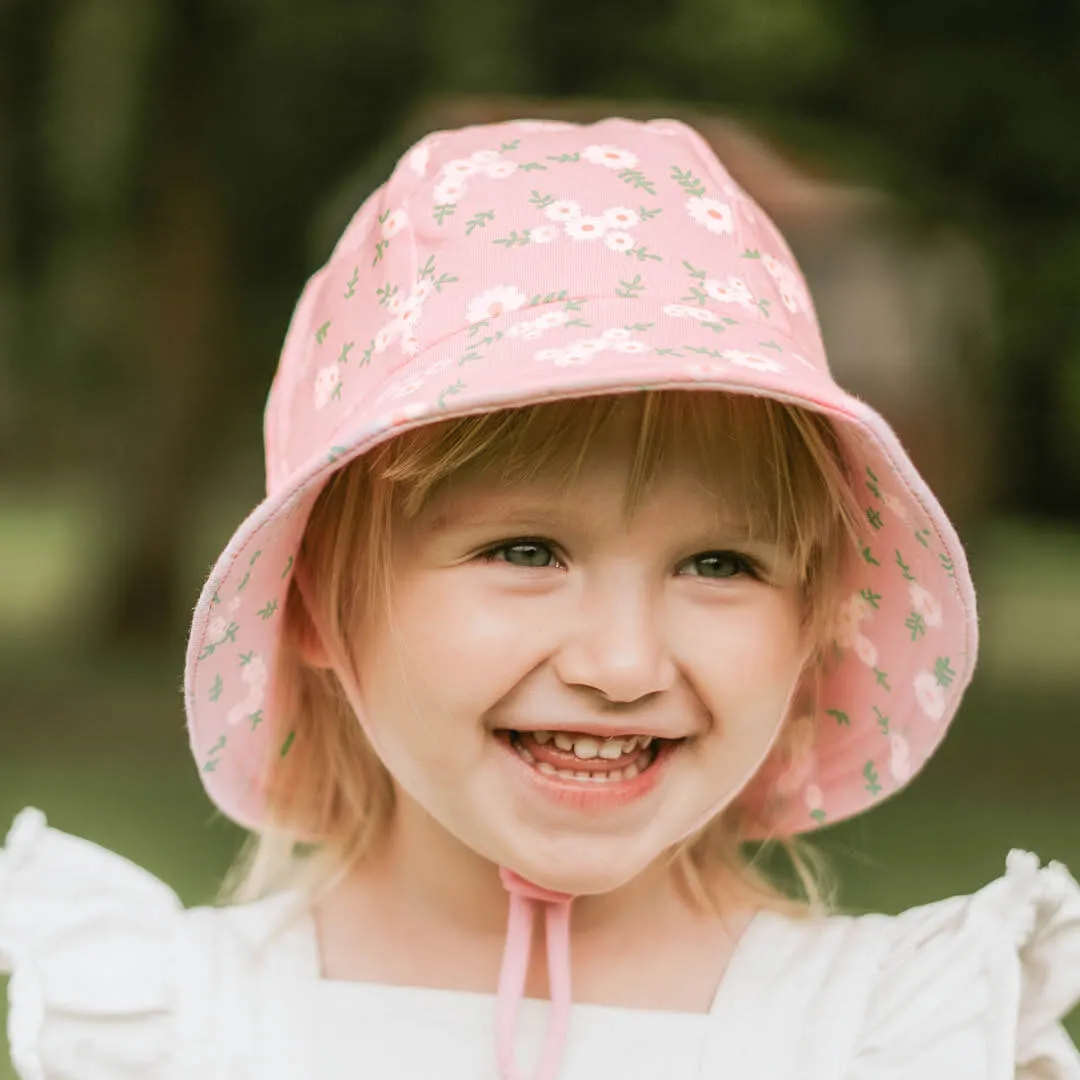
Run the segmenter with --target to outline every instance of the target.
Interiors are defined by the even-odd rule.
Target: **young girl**
[[[114,855],[50,829],[33,809],[18,817],[0,860],[0,965],[11,968],[11,1054],[22,1078],[475,1078],[824,1080],[1078,1078],[1080,1059],[1058,1022],[1080,998],[1080,890],[1064,868],[1014,852],[1004,877],[981,891],[892,917],[828,917],[816,868],[794,837],[869,809],[910,782],[943,738],[976,662],[976,614],[971,580],[956,534],[882,418],[831,381],[808,291],[782,238],[691,129],[673,121],[584,125],[524,121],[429,135],[359,211],[296,309],[266,413],[268,496],[229,542],[198,604],[189,646],[186,691],[192,750],[211,799],[256,838],[221,907],[183,911],[167,887]],[[788,897],[752,859],[747,843],[761,839],[788,846],[803,887]]]

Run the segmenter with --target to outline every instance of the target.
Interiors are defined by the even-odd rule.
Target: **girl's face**
[[[416,803],[441,827],[480,855],[545,887],[577,894],[603,893],[626,883],[743,788],[772,744],[806,655],[795,566],[769,542],[748,542],[745,527],[724,513],[722,500],[688,462],[671,461],[628,522],[622,505],[632,453],[629,432],[615,430],[598,441],[572,486],[562,491],[556,476],[507,487],[481,475],[453,480],[415,519],[395,521],[389,615],[364,637],[356,662],[366,722],[401,799]]]

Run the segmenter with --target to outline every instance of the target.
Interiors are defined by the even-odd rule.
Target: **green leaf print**
[[[717,350],[698,346],[690,346],[684,345],[683,348],[690,352],[708,356],[715,359],[724,360],[723,354]]]
[[[461,380],[457,381],[444,389],[439,395],[436,403],[440,409],[446,409],[445,397],[457,395],[467,387]]]
[[[869,524],[876,530],[880,530],[883,525],[882,517],[879,511],[875,508],[867,508],[866,513]]]
[[[949,657],[938,657],[935,662],[934,671],[934,676],[939,685],[944,688],[950,687],[955,678],[957,673],[951,666]]]
[[[234,622],[230,622],[220,638],[215,641],[205,643],[199,655],[199,660],[204,660],[213,655],[215,651],[227,642],[235,644],[237,634],[240,628],[238,623]]]
[[[928,538],[930,535],[930,530],[925,528],[923,529],[915,530],[914,533],[915,539],[925,548],[929,548]]]
[[[353,270],[352,275],[346,283],[346,290],[344,294],[344,298],[351,298],[355,294],[359,276],[358,267],[354,267]]]
[[[663,212],[663,208],[657,207],[658,208],[649,209],[643,206],[640,206],[638,211],[640,219],[643,221],[647,221]]]
[[[876,610],[880,608],[880,602],[882,598],[882,594],[875,592],[869,588],[865,588],[859,591],[861,597],[868,605]]]
[[[240,666],[245,667],[249,665],[254,658],[255,654],[253,650],[240,654],[239,658]]]
[[[288,753],[292,746],[295,739],[295,731],[290,731],[287,736],[282,745],[279,752],[279,757],[284,758]]]
[[[376,266],[382,259],[386,249],[389,245],[389,240],[380,240],[376,242],[375,254],[371,264],[372,267]]]
[[[891,687],[888,682],[888,674],[884,671],[874,666],[873,671],[878,686],[882,686],[887,691],[891,692]]]
[[[617,174],[620,179],[627,183],[632,184],[635,190],[644,190],[649,194],[655,196],[656,194],[655,187],[652,181],[648,180],[640,170],[636,169],[623,169]]]
[[[672,356],[680,358],[684,355],[676,349],[671,347],[662,347],[655,350],[656,355],[661,356]]]
[[[686,260],[683,260],[683,264],[692,277],[699,280],[704,281],[708,275],[706,270],[696,268]]]
[[[689,295],[679,298],[684,303],[695,303],[699,306],[705,307],[707,302],[707,297],[703,290],[696,286],[690,286]]]
[[[554,196],[549,194],[542,194],[536,190],[532,190],[530,196],[529,203],[541,210],[545,210],[549,206],[556,201]]]
[[[572,163],[580,161],[580,155],[577,151],[573,153],[566,153],[559,155],[547,155],[547,160],[550,160],[561,163]]]
[[[743,253],[741,257],[745,259],[760,259],[761,257],[759,250],[747,248]]]
[[[647,246],[643,245],[639,245],[626,251],[627,256],[636,256],[639,261],[663,261],[661,256],[657,254],[649,252]]]
[[[376,293],[380,306],[387,306],[389,302],[399,291],[397,286],[391,286],[388,282],[376,290]]]
[[[904,561],[901,553],[898,549],[895,551],[896,557],[896,562],[902,573],[903,578],[908,581],[915,581],[916,579],[907,565]]]
[[[265,621],[269,620],[278,609],[278,600],[272,599],[261,609],[257,613],[258,617]]]
[[[501,152],[506,152],[519,149],[520,139],[516,139],[510,142],[502,143],[500,147]]]
[[[550,292],[546,294],[535,294],[528,303],[526,307],[534,307],[552,303],[565,301],[569,293],[564,289],[557,292]]]
[[[761,312],[764,317],[771,318],[770,307],[772,302],[764,298],[758,298],[755,302],[755,304]]]
[[[345,453],[347,452],[347,448],[343,446],[332,446],[328,454],[328,463],[333,464]],[[292,557],[290,557],[290,561],[283,577],[287,574],[292,565]]]
[[[214,682],[209,692],[209,699],[212,703],[216,703],[220,699],[223,689],[223,680],[219,673],[215,678]]]
[[[822,809],[818,808],[810,811],[810,816],[814,821],[820,825],[824,824],[826,820],[826,812]]]
[[[525,162],[518,166],[519,170],[523,172],[530,171],[538,171],[536,170],[546,171],[548,167],[539,162]]]
[[[863,777],[867,781],[865,788],[870,794],[875,796],[879,794],[882,790],[875,767],[873,759],[867,761],[863,769]]]
[[[880,567],[880,563],[872,554],[871,549],[868,545],[861,548],[861,553],[864,561],[871,565],[878,566]]]
[[[758,342],[759,347],[772,349],[779,353],[783,353],[782,347],[774,341],[770,339],[769,341]]]
[[[343,343],[341,351],[337,359],[339,363],[343,363],[347,362],[349,353],[354,346],[354,342],[351,341]]]
[[[865,470],[868,478],[866,485],[873,495],[879,499],[882,497],[880,491],[878,478],[868,465]]]
[[[620,288],[616,289],[616,295],[623,298],[636,299],[646,287],[638,273],[631,281],[619,280],[618,284]]]
[[[332,324],[330,320],[326,320],[316,331],[316,342],[321,345],[324,341]]]
[[[445,273],[441,273],[438,278],[432,277],[432,284],[436,292],[441,293],[443,286],[449,284],[460,281],[457,276]]]
[[[889,732],[890,717],[882,713],[881,709],[876,704],[872,707],[875,714],[878,725],[882,733],[887,736]]]
[[[676,166],[672,166],[672,177],[690,196],[704,196],[706,191],[704,184],[688,170],[682,170]]]
[[[913,642],[926,633],[926,623],[924,617],[913,609],[908,615],[905,621],[905,627],[911,632],[911,641]]]
[[[939,559],[946,574],[950,577],[955,577],[955,567],[952,559],[941,553],[939,555]]]
[[[456,204],[450,203],[436,204],[433,209],[433,216],[439,226],[442,226],[446,217],[454,214],[456,210]]]
[[[847,713],[838,709],[833,708],[826,710],[826,714],[836,719],[838,725],[845,726],[850,726],[850,719]]]
[[[649,322],[651,323],[635,323],[624,326],[624,329],[631,332],[643,332],[652,328],[656,324]]]
[[[369,344],[363,351],[358,366],[362,367],[369,364],[374,353],[375,347],[375,342],[373,337],[369,343]]]
[[[508,249],[515,246],[523,246],[528,244],[531,230],[525,229],[520,233],[516,230],[511,230],[509,236],[494,239],[493,243],[505,246]]]
[[[284,580],[289,574],[294,564],[294,556],[289,555],[286,565],[281,575],[281,579]]]
[[[476,228],[483,228],[493,220],[495,215],[493,211],[482,211],[475,214],[466,224],[465,232],[468,237]]]
[[[263,722],[262,709],[248,715],[248,718],[251,722],[251,731],[255,731],[258,726]]]

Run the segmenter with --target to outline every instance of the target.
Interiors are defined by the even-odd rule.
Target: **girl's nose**
[[[579,601],[579,608],[555,656],[555,670],[564,684],[594,689],[611,702],[628,703],[671,688],[676,680],[676,664],[670,651],[661,597],[654,595],[642,585],[630,586],[624,581],[595,582],[584,589]]]

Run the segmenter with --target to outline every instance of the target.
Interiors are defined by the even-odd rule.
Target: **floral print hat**
[[[941,741],[973,671],[977,634],[974,593],[962,550],[953,528],[883,418],[832,381],[810,295],[777,227],[733,180],[698,133],[680,122],[611,119],[592,125],[522,120],[428,135],[412,148],[351,221],[327,262],[309,281],[294,313],[265,415],[268,496],[242,524],[219,559],[199,600],[189,641],[185,688],[191,745],[209,796],[226,815],[248,828],[260,826],[264,768],[291,747],[293,736],[274,718],[270,682],[287,587],[309,511],[330,474],[377,444],[408,428],[461,415],[561,398],[665,388],[753,393],[803,405],[830,416],[840,436],[864,513],[860,556],[850,559],[836,641],[838,661],[824,678],[814,750],[795,767],[768,760],[745,796],[761,804],[769,832],[792,834],[857,814],[908,783]]]
[[[883,418],[833,382],[806,284],[776,227],[728,174],[699,134],[679,122],[612,119],[591,125],[522,120],[429,135],[414,147],[352,219],[324,267],[307,283],[292,319],[265,415],[268,496],[238,529],[214,568],[197,606],[189,643],[185,688],[191,745],[209,796],[227,816],[252,829],[263,823],[265,771],[295,740],[275,710],[270,681],[286,598],[305,524],[318,494],[335,471],[384,440],[415,426],[458,416],[562,398],[667,388],[764,395],[817,410],[833,420],[865,515],[858,550],[848,561],[833,664],[822,679],[812,751],[792,764],[772,753],[743,794],[770,834],[807,831],[863,811],[908,783],[941,741],[974,669],[977,633],[973,587],[956,533]],[[553,1010],[537,1076],[555,1075],[570,1017],[569,914],[571,898],[541,889],[503,869],[511,908],[497,1006],[497,1053],[502,1077],[515,1079],[514,1017],[524,989],[534,912],[546,911]]]

